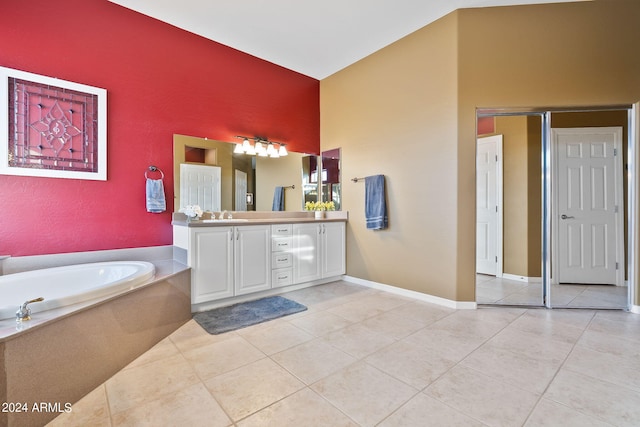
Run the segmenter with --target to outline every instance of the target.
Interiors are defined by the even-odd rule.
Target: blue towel
[[[365,207],[366,227],[367,229],[376,230],[387,228],[388,224],[387,210],[385,196],[385,179],[384,175],[377,175],[373,176],[365,177]]]
[[[166,210],[166,202],[164,190],[163,183],[162,179],[155,180],[147,178],[146,183],[146,207],[148,212],[155,213],[160,213]]]
[[[275,187],[275,188],[273,200],[272,211],[284,211],[284,188],[281,186]]]

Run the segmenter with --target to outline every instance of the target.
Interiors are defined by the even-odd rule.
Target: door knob
[[[561,217],[561,219],[573,219],[576,217],[572,216],[567,216],[566,214],[562,214]]]

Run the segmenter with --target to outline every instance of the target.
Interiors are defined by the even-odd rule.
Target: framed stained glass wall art
[[[95,180],[107,180],[106,119],[106,90],[81,84],[7,68],[0,67],[0,174]]]

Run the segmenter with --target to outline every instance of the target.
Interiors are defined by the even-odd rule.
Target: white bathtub
[[[136,261],[118,261],[71,265],[24,272],[0,276],[0,319],[14,318],[19,306],[26,301],[44,297],[43,301],[29,304],[32,314],[85,301],[96,298],[111,296],[136,287],[146,282],[154,277],[155,269],[154,265],[148,262]]]

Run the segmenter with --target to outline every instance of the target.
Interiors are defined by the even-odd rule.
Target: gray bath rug
[[[211,334],[219,334],[239,329],[299,312],[307,310],[307,307],[296,302],[279,296],[275,296],[218,308],[203,312],[196,313],[193,317],[195,321]]]

